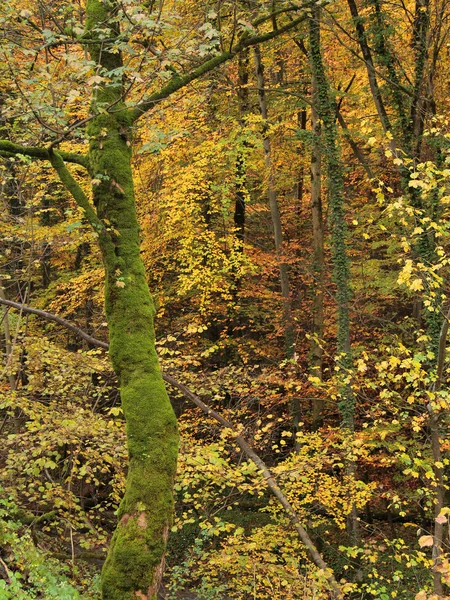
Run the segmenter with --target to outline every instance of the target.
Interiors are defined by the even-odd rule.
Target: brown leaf
[[[123,189],[117,182],[113,180],[112,182],[112,186],[113,185],[118,189],[124,194],[125,194],[124,190]]]
[[[424,535],[426,536],[421,536],[418,541],[421,548],[422,547],[429,547],[433,546],[433,536],[431,535]]]

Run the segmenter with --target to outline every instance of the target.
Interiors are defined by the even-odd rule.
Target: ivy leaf
[[[81,226],[83,224],[80,222],[75,222],[77,223],[72,223],[67,225],[66,227],[66,231],[69,233],[70,233]]]

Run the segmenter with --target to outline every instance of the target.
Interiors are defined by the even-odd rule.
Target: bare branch
[[[100,347],[107,350],[109,348],[109,344],[91,336],[75,325],[64,319],[54,314],[19,303],[0,297],[0,304],[23,311],[23,312],[36,315],[50,321],[56,322],[72,332],[77,336],[83,339],[94,346]]]

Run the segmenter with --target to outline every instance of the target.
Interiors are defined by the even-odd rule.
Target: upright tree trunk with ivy
[[[336,286],[338,332],[337,333],[337,347],[340,389],[340,399],[339,406],[343,424],[348,430],[352,431],[354,426],[354,399],[350,382],[350,375],[352,364],[350,348],[350,328],[349,303],[351,294],[349,261],[347,255],[346,242],[347,230],[345,218],[344,184],[343,169],[338,142],[334,107],[322,58],[321,49],[319,11],[318,7],[312,7],[312,16],[309,22],[309,38],[311,67],[316,86],[315,102],[318,115],[323,125],[323,139],[326,151],[327,161],[329,209],[331,218],[333,275]]]
[[[354,406],[355,402],[351,382],[352,360],[351,353],[349,303],[351,295],[349,263],[346,246],[347,229],[345,218],[344,179],[336,126],[335,110],[321,52],[320,21],[320,9],[314,5],[309,23],[309,40],[311,68],[316,87],[315,102],[318,115],[323,125],[323,137],[327,160],[328,197],[331,221],[331,247],[333,266],[333,276],[336,286],[337,312],[337,359],[339,394],[339,408],[343,426],[351,437],[354,429]],[[359,525],[356,507],[353,503],[348,518],[348,530],[352,543],[356,545],[359,540]],[[346,472],[351,477],[355,476],[356,465],[353,459],[349,458],[346,465]]]

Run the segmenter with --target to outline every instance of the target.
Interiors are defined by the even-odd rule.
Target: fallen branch
[[[26,313],[37,315],[49,321],[56,322],[72,332],[77,336],[83,339],[94,346],[101,347],[107,350],[109,349],[109,344],[91,336],[78,327],[66,320],[52,313],[37,309],[12,301],[0,297],[0,304],[21,310]]]
[[[262,473],[269,489],[276,498],[289,518],[300,539],[305,546],[313,562],[323,573],[330,586],[334,598],[338,600],[344,600],[344,596],[339,585],[332,572],[318,551],[306,530],[302,525],[294,509],[278,485],[274,477],[265,463],[255,452],[242,435],[238,433],[233,425],[219,413],[211,408],[187,387],[168,374],[162,373],[164,381],[180,391],[184,397],[190,400],[208,416],[213,418],[224,427],[232,431],[236,442],[248,459],[252,461]],[[91,344],[106,349],[110,348],[108,344],[89,335],[81,329],[62,318],[56,315],[18,303],[0,298],[0,303],[13,308],[19,309],[24,312],[37,315],[47,320],[55,322],[63,326]]]

